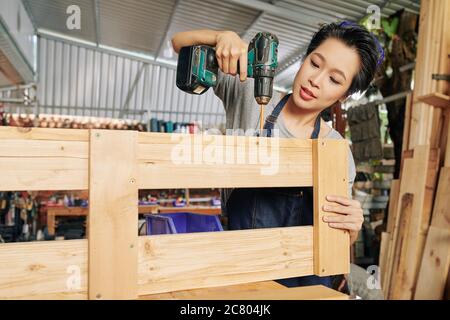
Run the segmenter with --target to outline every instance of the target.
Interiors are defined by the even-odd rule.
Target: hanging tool
[[[249,78],[254,78],[254,96],[256,101],[260,107],[260,129],[263,129],[264,110],[264,106],[268,104],[272,96],[273,90],[273,80],[278,63],[277,60],[279,39],[273,34],[266,32],[259,32],[251,41],[248,48],[248,57],[247,74]],[[178,58],[177,73],[176,83],[178,88],[190,94],[203,94],[211,87],[215,86],[217,82],[217,77],[219,68],[214,48],[204,45],[195,45],[181,48]]]

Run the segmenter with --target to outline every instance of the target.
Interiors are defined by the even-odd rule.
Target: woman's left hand
[[[350,239],[351,243],[355,242],[358,236],[359,231],[361,230],[362,224],[364,220],[363,213],[360,202],[357,200],[350,199],[346,197],[331,195],[326,196],[326,198],[329,202],[335,202],[332,204],[325,204],[322,209],[327,212],[332,212],[340,215],[323,215],[323,221],[329,224],[332,228],[348,230],[350,234]]]

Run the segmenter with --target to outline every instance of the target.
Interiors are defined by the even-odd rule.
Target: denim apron
[[[237,188],[232,191],[226,205],[228,217],[228,229],[233,230],[298,226],[313,225],[313,187],[282,187],[280,188]],[[329,287],[333,286],[331,277],[320,277],[312,275],[278,280],[276,281],[288,287],[315,285],[320,284]],[[276,106],[273,111],[266,119],[264,127],[268,137],[272,137],[272,131],[279,115],[290,95],[286,95]],[[317,139],[320,131],[320,114],[315,121],[314,129],[311,135],[311,139]]]

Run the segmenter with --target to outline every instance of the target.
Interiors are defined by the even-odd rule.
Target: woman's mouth
[[[300,91],[300,95],[303,100],[308,101],[316,98],[316,96],[308,89],[302,86],[301,85]]]

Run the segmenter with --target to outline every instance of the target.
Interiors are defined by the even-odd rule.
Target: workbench
[[[138,214],[145,214],[167,213],[176,212],[187,212],[203,214],[220,215],[221,213],[221,208],[213,207],[200,206],[178,207],[164,207],[157,205],[138,205]],[[48,234],[51,236],[55,235],[56,221],[56,217],[74,217],[87,216],[89,211],[88,207],[68,207],[62,206],[56,207],[47,207],[47,224]]]
[[[321,219],[327,193],[346,196],[348,188],[348,143],[344,140],[309,140],[235,136],[219,136],[195,134],[146,133],[133,131],[24,128],[0,127],[0,190],[89,190],[89,238],[79,240],[14,243],[1,244],[2,270],[0,274],[0,299],[134,299],[153,295],[221,287],[217,296],[229,298],[226,287],[308,275],[328,276],[349,273],[350,248],[348,232],[332,228]],[[314,186],[314,225],[292,227],[145,236],[138,236],[138,189],[218,188],[249,187],[291,187]],[[329,295],[314,288],[282,288],[270,298],[316,298]],[[184,150],[203,151],[204,158],[181,156]],[[261,295],[253,297],[267,298],[265,290],[260,289]],[[207,157],[209,151],[213,159]]]

